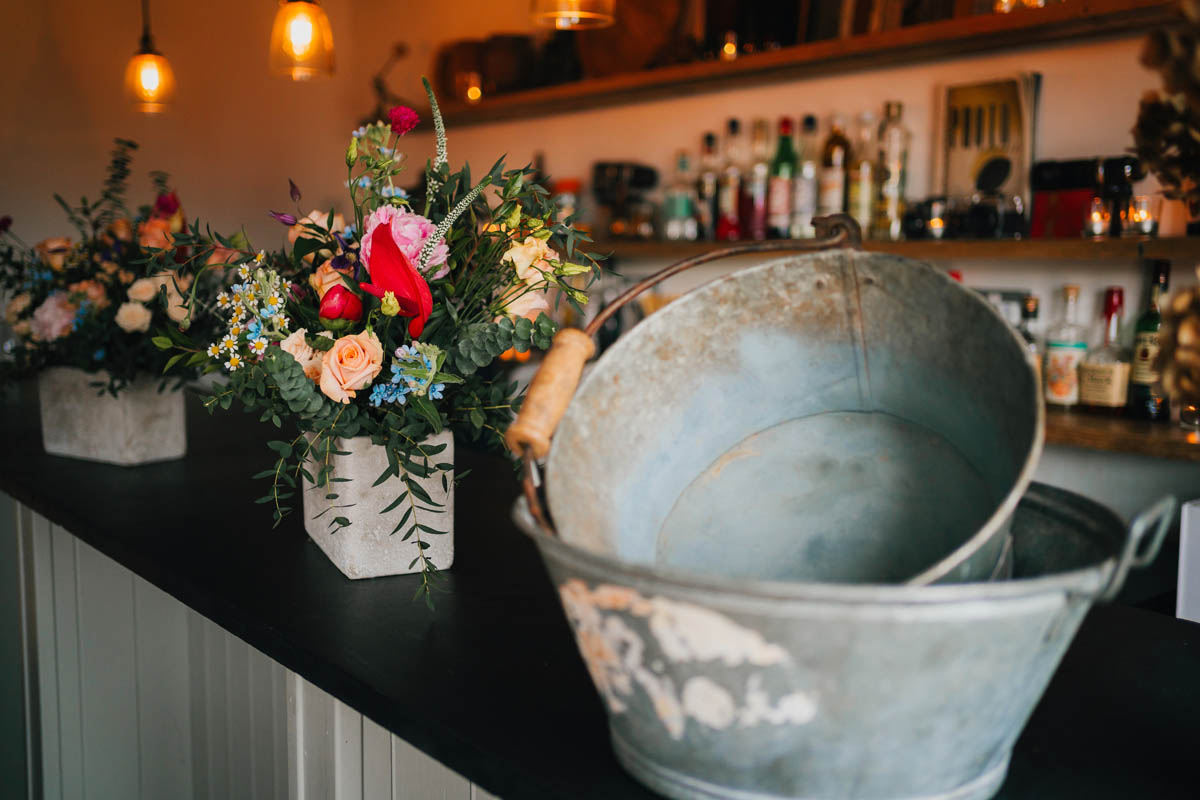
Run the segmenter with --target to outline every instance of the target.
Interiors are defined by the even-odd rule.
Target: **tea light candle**
[[[1152,198],[1147,196],[1134,196],[1130,201],[1125,217],[1125,225],[1124,230],[1127,235],[1134,236],[1153,236],[1157,231],[1157,220],[1151,202]]]
[[[1106,236],[1110,229],[1111,215],[1103,199],[1099,197],[1092,197],[1089,211],[1084,223],[1084,235],[1096,238]]]

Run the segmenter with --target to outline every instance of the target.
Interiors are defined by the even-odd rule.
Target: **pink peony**
[[[35,341],[50,342],[71,333],[78,308],[75,304],[71,303],[67,292],[57,291],[50,294],[40,307],[34,311],[31,331]]]
[[[369,264],[371,248],[371,233],[378,224],[385,223],[389,225],[393,239],[403,254],[416,266],[420,252],[426,241],[434,232],[435,226],[429,219],[403,208],[398,208],[391,206],[382,206],[371,214],[367,221],[361,243],[360,258]],[[446,261],[448,256],[448,247],[443,239],[434,247],[425,269],[425,276],[433,280],[443,278],[449,271]],[[442,267],[433,272],[435,267]]]
[[[403,135],[415,128],[419,122],[419,115],[411,108],[404,106],[396,106],[389,110],[389,119],[393,133],[399,136]]]

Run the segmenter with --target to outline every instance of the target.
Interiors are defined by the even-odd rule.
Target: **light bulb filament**
[[[314,31],[312,22],[307,15],[302,14],[295,17],[288,26],[288,35],[292,51],[296,58],[303,58],[308,52],[312,44]]]
[[[156,64],[152,62],[148,62],[144,64],[139,72],[139,79],[143,92],[148,96],[152,96],[156,94],[161,82],[160,75]]]

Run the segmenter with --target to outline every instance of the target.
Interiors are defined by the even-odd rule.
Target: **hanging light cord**
[[[140,48],[143,53],[155,53],[151,31],[150,22],[149,0],[142,0],[142,10],[143,30],[140,44]]]

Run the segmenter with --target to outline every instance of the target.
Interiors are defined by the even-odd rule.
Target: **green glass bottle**
[[[1152,367],[1159,350],[1159,330],[1161,325],[1160,302],[1166,295],[1169,285],[1170,262],[1162,259],[1150,260],[1152,280],[1150,287],[1148,308],[1139,316],[1136,324],[1128,401],[1129,416],[1136,419],[1156,421],[1169,421],[1170,415],[1169,401],[1161,392],[1158,372]]]

